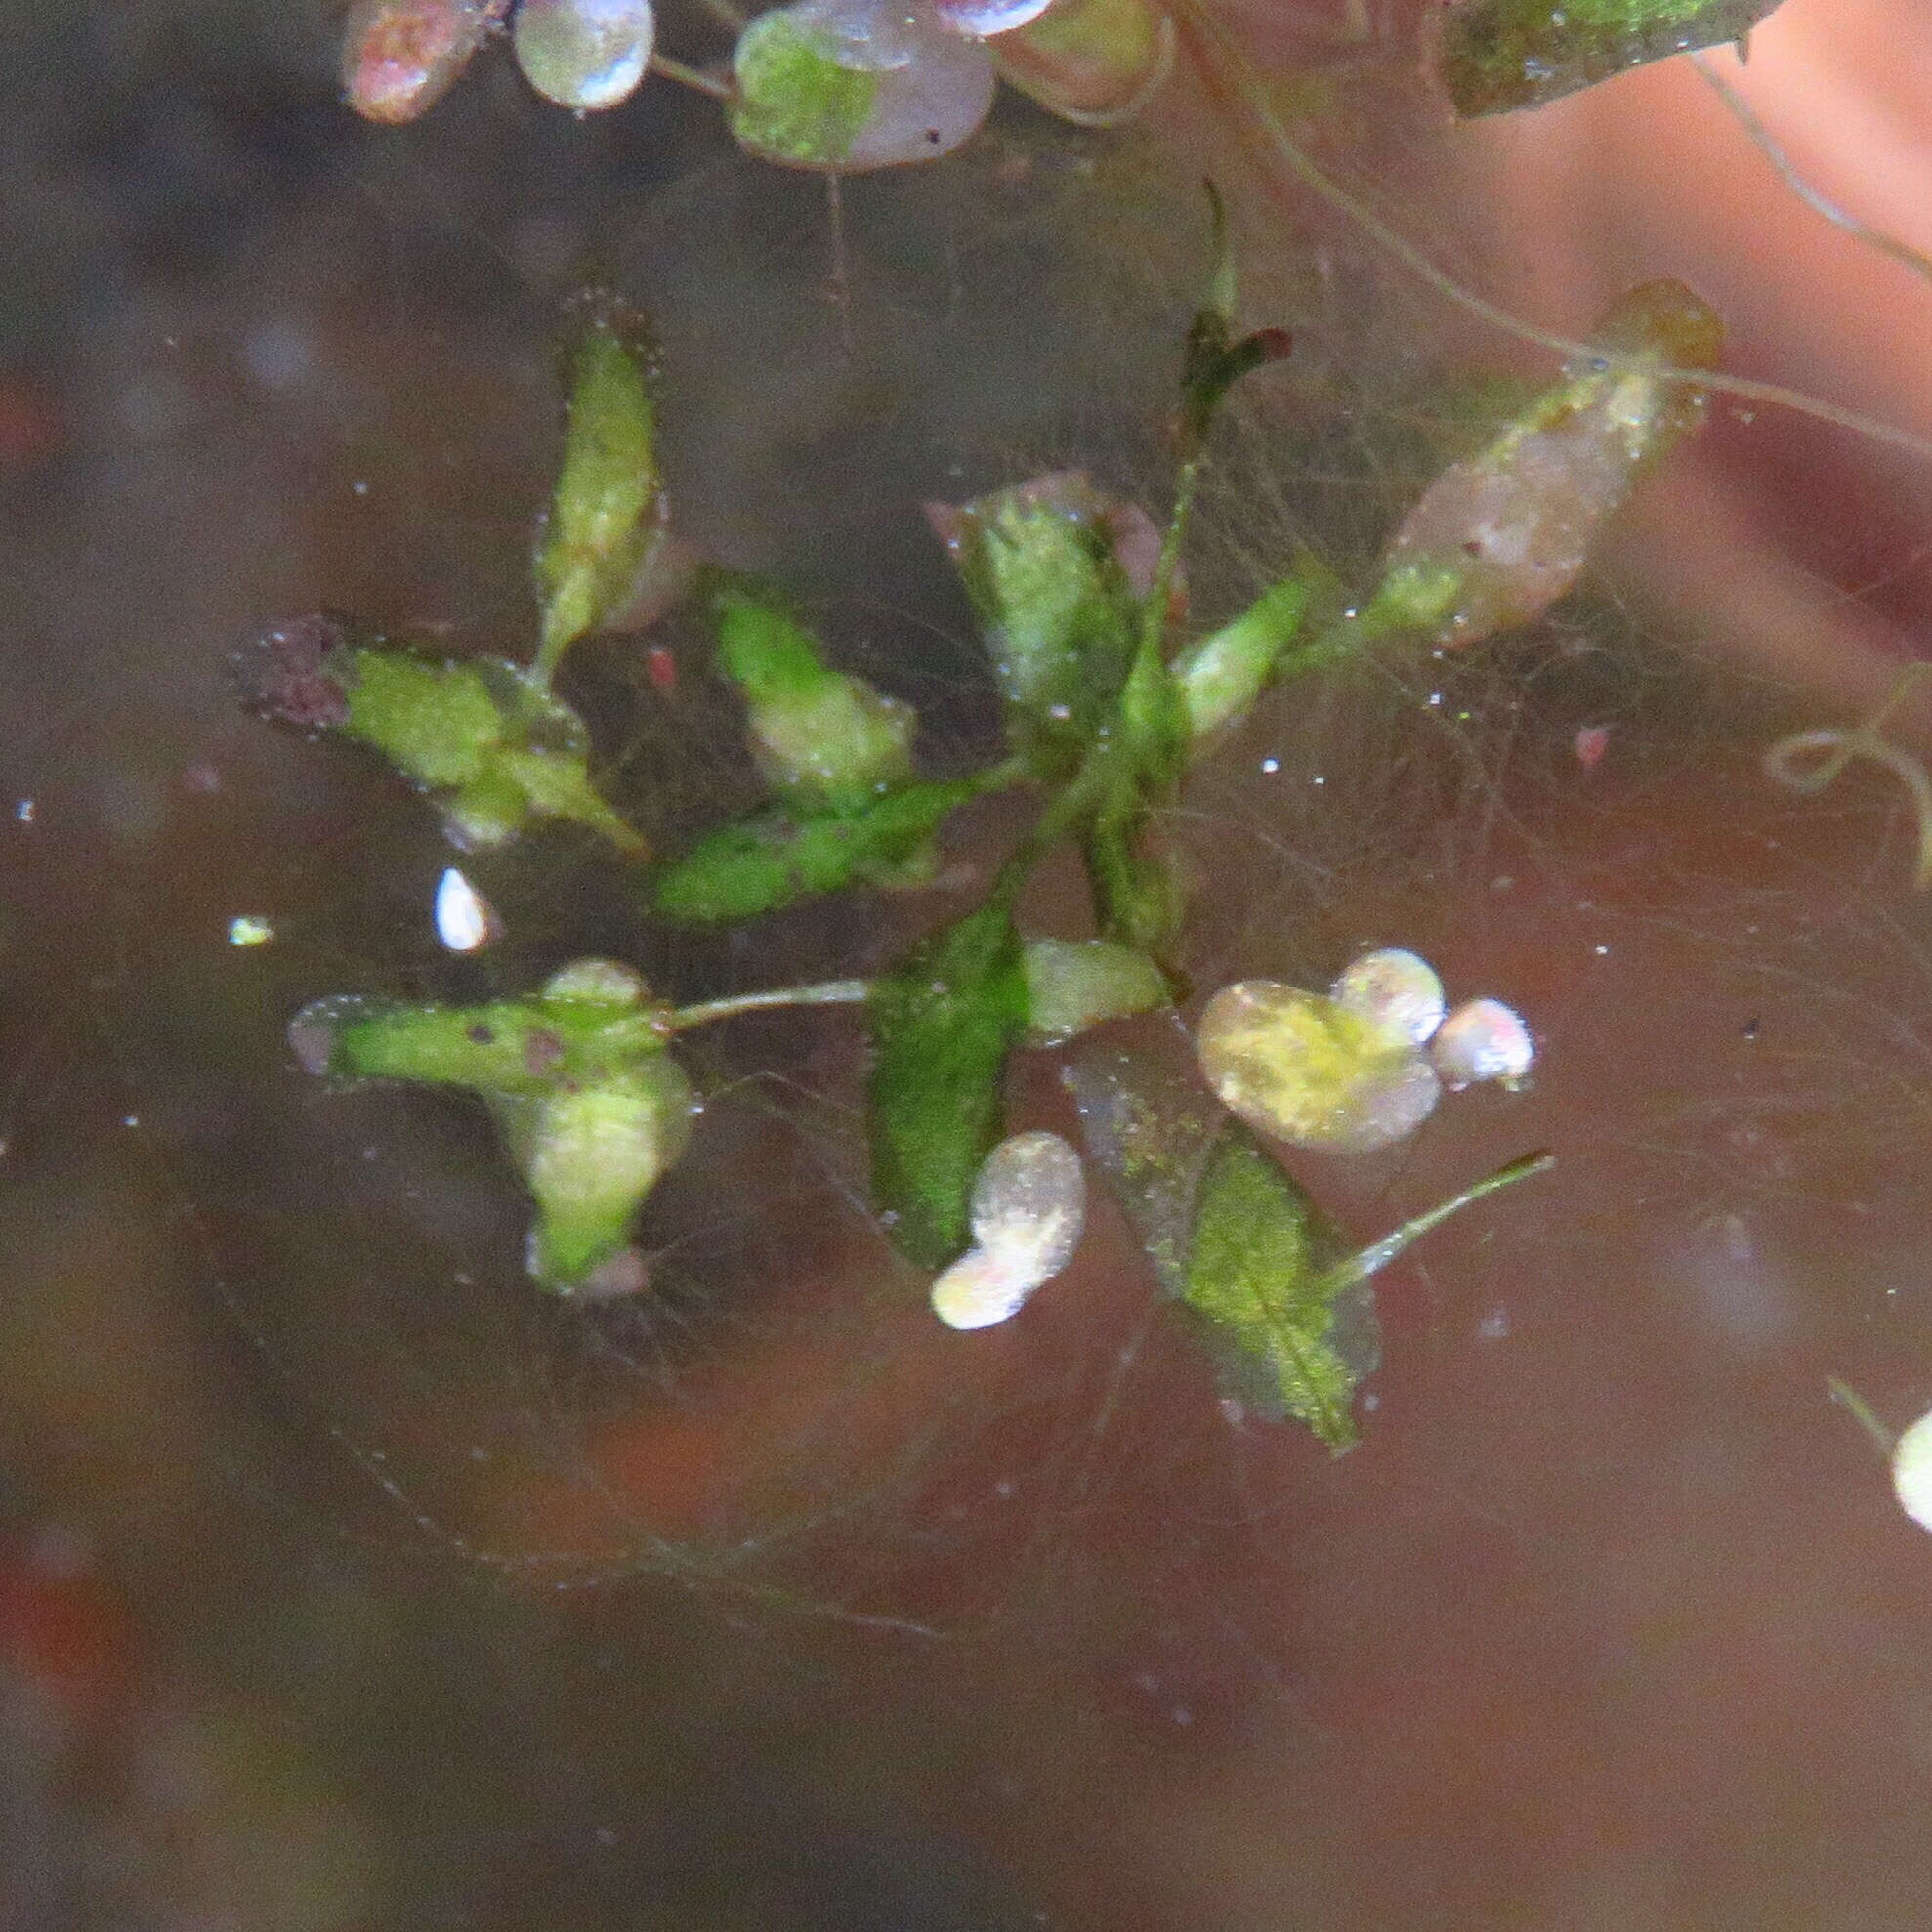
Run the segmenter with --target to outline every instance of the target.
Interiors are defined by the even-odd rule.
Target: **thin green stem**
[[[1830,1398],[1849,1412],[1865,1430],[1882,1457],[1890,1457],[1898,1440],[1897,1433],[1886,1427],[1861,1396],[1839,1377],[1828,1374],[1826,1379]]]
[[[725,996],[673,1009],[661,1016],[658,1023],[663,1032],[674,1033],[749,1013],[809,1006],[862,1004],[871,996],[873,982],[862,979],[850,979]]]
[[[731,83],[723,77],[660,53],[652,53],[650,62],[651,70],[679,84],[722,102],[732,100],[735,90]]]

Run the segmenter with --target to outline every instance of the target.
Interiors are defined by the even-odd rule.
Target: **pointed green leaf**
[[[1242,1125],[1230,1121],[1210,1155],[1197,1198],[1183,1299],[1206,1322],[1237,1367],[1239,1390],[1265,1409],[1293,1414],[1336,1451],[1352,1446],[1357,1434],[1351,1407],[1357,1382],[1380,1358],[1371,1305],[1363,1289],[1342,1298],[1323,1277],[1345,1244],[1302,1190]]]
[[[969,1206],[975,1179],[1002,1133],[1004,1062],[1027,1022],[1027,989],[1020,941],[1005,907],[988,904],[929,938],[876,985],[868,1009],[876,1056],[869,1083],[873,1197],[881,1213],[890,1216],[893,1244],[920,1266],[941,1268],[966,1249],[970,1239]]]
[[[1140,624],[1139,600],[1118,555],[1119,511],[1079,473],[1061,473],[991,493],[960,506],[928,505],[928,518],[947,547],[975,609],[1009,714],[1016,748],[1077,751],[1089,743],[1117,700],[1128,676]]]
[[[665,535],[666,504],[655,456],[654,358],[643,318],[613,298],[600,295],[586,304],[583,327],[570,357],[566,441],[554,496],[535,557],[535,575],[544,612],[538,669],[546,680],[568,643],[618,614],[631,601],[651,553]]]
[[[936,865],[932,837],[946,814],[978,793],[977,780],[916,782],[850,813],[770,810],[710,834],[656,877],[651,893],[656,909],[676,918],[711,923],[748,918],[815,896],[858,885],[893,888],[925,883]]]
[[[1449,15],[1442,35],[1441,71],[1456,112],[1465,118],[1538,105],[1629,69],[1685,51],[1744,39],[1751,27],[1774,10],[1779,0],[1469,0]]]
[[[909,705],[881,694],[867,681],[827,667],[818,639],[771,595],[735,580],[714,593],[710,606],[718,630],[717,666],[743,693],[753,753],[773,787],[840,811],[853,811],[882,791],[904,785],[912,776],[911,744],[917,718]]]

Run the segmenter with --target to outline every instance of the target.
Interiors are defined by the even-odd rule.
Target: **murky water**
[[[241,8],[42,13],[14,61],[0,369],[0,495],[8,525],[0,851],[0,1925],[625,1927],[1908,1927],[1932,1912],[1932,1551],[1826,1378],[1841,1376],[1897,1426],[1932,1398],[1930,916],[1903,793],[1865,771],[1807,800],[1765,782],[1759,752],[1790,720],[1833,715],[1831,631],[1803,695],[1760,681],[1801,612],[1892,571],[1857,625],[1910,616],[1911,549],[1818,538],[1802,597],[1772,611],[1753,545],[1627,544],[1616,592],[1567,606],[1545,635],[1264,704],[1197,779],[1173,829],[1195,864],[1198,983],[1267,975],[1319,986],[1365,942],[1415,946],[1460,997],[1502,995],[1539,1033],[1534,1090],[1456,1096],[1401,1154],[1296,1165],[1325,1206],[1366,1237],[1537,1146],[1558,1169],[1447,1226],[1380,1285],[1384,1352],[1349,1456],[1230,1412],[1102,1199],[1074,1266],[999,1329],[945,1332],[862,1212],[859,1031],[838,1015],[757,1021],[708,1050],[694,1153],[647,1211],[656,1296],[589,1315],[541,1303],[521,1275],[524,1211],[480,1114],[420,1093],[327,1094],[294,1068],[281,1029],[309,997],[377,987],[473,998],[589,949],[621,952],[681,997],[874,967],[979,881],[1015,827],[993,809],[955,839],[940,894],[784,916],[748,945],[651,928],[602,861],[565,838],[479,868],[509,938],[471,963],[440,952],[429,906],[447,851],[423,806],[347,747],[273,734],[232,702],[226,658],[268,620],[325,604],[497,651],[528,637],[528,525],[554,459],[553,315],[587,270],[650,305],[665,345],[668,465],[683,528],[797,588],[850,658],[921,704],[938,757],[986,746],[997,725],[966,615],[916,507],[1075,459],[1157,505],[1171,354],[1203,260],[1191,177],[1230,127],[1181,94],[1150,146],[1067,135],[1016,106],[945,169],[847,185],[841,261],[820,186],[735,157],[703,105],[663,94],[582,125],[538,105],[495,57],[416,128],[362,129],[336,106],[326,21]],[[1209,491],[1196,598],[1227,609],[1299,539],[1358,563],[1415,486],[1417,408],[1439,357],[1508,358],[1434,312],[1344,226],[1284,202],[1232,157],[1257,294],[1300,338]],[[740,785],[695,678],[647,706],[636,655],[597,646],[579,675],[594,719],[633,718],[620,782],[671,836]],[[1496,249],[1501,189],[1460,183],[1463,227],[1432,237],[1458,272]],[[1734,420],[1717,468],[1788,502],[1788,440],[1757,453]],[[1015,1076],[1019,1123],[1074,1130],[1050,1054]],[[1418,146],[1368,121],[1322,137],[1413,184]],[[1071,880],[1046,876],[1029,916],[1067,927]],[[1744,326],[1740,357],[1778,372],[1777,331]],[[237,915],[270,920],[272,945],[230,945]]]

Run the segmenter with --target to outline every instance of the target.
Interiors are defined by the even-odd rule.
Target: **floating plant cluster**
[[[1155,0],[794,0],[739,23],[729,8],[710,8],[711,19],[735,25],[729,64],[716,69],[693,67],[658,53],[652,0],[518,0],[512,17],[509,0],[357,0],[344,30],[342,65],[346,99],[364,117],[393,124],[412,120],[437,103],[491,35],[506,27],[518,65],[539,96],[579,113],[605,111],[628,100],[652,69],[720,99],[733,136],[746,151],[782,165],[846,172],[930,161],[953,151],[984,124],[1001,78],[1063,117],[1086,125],[1110,125],[1131,117],[1164,80],[1173,58],[1173,22]]]
[[[1189,1032],[1184,869],[1157,828],[1192,768],[1269,687],[1358,662],[1372,650],[1443,650],[1534,614],[1574,580],[1590,536],[1667,443],[1698,421],[1697,359],[1715,355],[1716,327],[1689,290],[1652,283],[1616,306],[1595,353],[1432,487],[1391,539],[1375,586],[1358,602],[1307,566],[1215,627],[1193,624],[1181,567],[1189,515],[1218,409],[1232,386],[1288,351],[1280,331],[1236,332],[1234,275],[1214,203],[1219,264],[1183,352],[1173,503],[1163,523],[1070,471],[928,510],[977,615],[1006,727],[1003,751],[977,771],[927,770],[912,706],[843,669],[779,591],[699,555],[678,534],[655,452],[655,361],[640,319],[609,296],[579,305],[559,481],[534,552],[539,619],[528,664],[423,651],[335,615],[275,625],[244,660],[250,697],[265,714],[372,749],[437,807],[452,843],[481,855],[531,836],[601,838],[634,879],[639,912],[661,921],[732,927],[825,893],[914,890],[934,879],[943,821],[995,790],[1028,794],[1035,814],[974,907],[937,925],[874,976],[673,1002],[610,959],[565,962],[532,993],[466,1007],[353,994],[311,1000],[288,1029],[302,1067],[340,1081],[403,1080],[466,1088],[489,1110],[534,1205],[526,1269],[543,1288],[586,1300],[644,1290],[650,1274],[634,1224],[647,1196],[692,1141],[698,1101],[676,1048],[690,1029],[775,1008],[850,1007],[863,1014],[872,1204],[896,1249],[930,1278],[934,1311],[961,1330],[1003,1323],[1072,1257],[1086,1208],[1081,1156],[1056,1134],[1007,1131],[1004,1090],[1015,1053],[1059,1052],[1087,1153],[1140,1232],[1159,1285],[1207,1341],[1243,1407],[1299,1417],[1335,1448],[1353,1439],[1350,1397],[1377,1353],[1366,1278],[1445,1216],[1548,1163],[1531,1155],[1360,1250],[1326,1222],[1279,1160],[1274,1144],[1358,1152],[1391,1145],[1422,1125],[1446,1087],[1523,1083],[1534,1055],[1527,1024],[1494,999],[1449,1007],[1436,973],[1412,951],[1380,948],[1349,962],[1324,995],[1253,980],[1215,992]],[[588,731],[553,686],[564,653],[587,633],[644,628],[675,605],[706,626],[766,796],[746,815],[663,855],[598,789]],[[1093,937],[1074,942],[1023,934],[1016,909],[1038,861],[1063,845],[1077,854],[1091,897]],[[475,951],[500,929],[481,890],[452,867],[437,891],[436,929],[450,950]]]

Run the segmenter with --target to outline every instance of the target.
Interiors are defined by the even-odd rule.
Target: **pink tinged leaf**
[[[366,118],[388,124],[402,124],[417,118],[442,97],[506,10],[509,0],[357,0],[345,23],[342,51],[342,84],[350,106]]]

